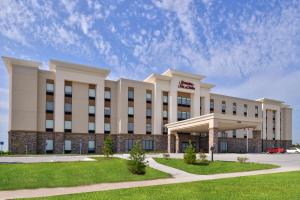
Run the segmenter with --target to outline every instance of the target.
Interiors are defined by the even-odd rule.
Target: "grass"
[[[10,190],[17,189],[51,187],[71,186],[86,185],[98,183],[146,180],[171,177],[170,175],[151,168],[147,167],[145,175],[135,175],[129,172],[126,164],[126,160],[114,158],[107,159],[105,158],[96,158],[97,162],[66,162],[44,163],[20,164],[0,164],[0,190]]]
[[[160,186],[155,186],[139,188],[126,189],[106,191],[101,192],[85,193],[71,195],[57,196],[45,198],[40,198],[42,199],[53,200],[51,199],[62,200],[69,199],[78,200],[82,199],[99,200],[153,200],[151,199],[160,200],[226,200],[230,199],[235,200],[242,200],[246,199],[253,200],[270,200],[268,199],[277,200],[291,200],[300,199],[300,171],[296,172],[292,172],[263,175],[234,178],[223,179],[208,181],[185,183]]]
[[[231,162],[227,161],[219,161],[209,162],[208,165],[202,165],[199,163],[197,163],[193,165],[186,164],[183,159],[171,159],[159,158],[155,158],[155,161],[162,164],[175,168],[194,174],[204,174],[202,175],[213,174],[226,173],[239,172],[250,171],[266,169],[270,169],[278,167],[278,166],[270,164],[248,163]]]

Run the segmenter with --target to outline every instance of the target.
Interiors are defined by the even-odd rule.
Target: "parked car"
[[[300,153],[300,148],[293,147],[295,148],[287,149],[286,152],[289,153]]]
[[[272,148],[268,148],[267,150],[267,153],[271,153],[269,154],[276,153],[285,153],[285,149],[281,147],[276,147]]]

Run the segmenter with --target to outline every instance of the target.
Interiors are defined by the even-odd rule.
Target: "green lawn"
[[[71,199],[75,200],[80,199],[101,200],[153,200],[151,199],[160,200],[229,200],[227,199],[236,200],[242,200],[246,199],[251,200],[293,200],[300,199],[300,172],[279,173],[275,174],[254,176],[234,178],[224,179],[209,181],[195,182],[169,185],[138,188],[106,191],[61,196],[57,196],[46,198],[40,198],[49,200],[54,199],[58,200]]]
[[[249,171],[265,169],[269,169],[278,167],[279,166],[269,164],[249,163],[230,162],[228,161],[217,161],[211,162],[210,161],[208,165],[202,165],[198,163],[193,165],[186,164],[183,159],[171,159],[159,158],[155,158],[155,161],[162,164],[175,168],[191,173],[196,174],[214,174],[225,173],[238,172]]]
[[[22,164],[0,164],[0,190],[8,190],[26,188],[58,187],[61,186],[74,186],[108,182],[132,181],[153,179],[170,177],[170,175],[151,168],[147,168],[146,175],[134,175],[127,170],[126,160],[114,158],[108,159],[98,157],[96,162],[66,162],[44,163]]]

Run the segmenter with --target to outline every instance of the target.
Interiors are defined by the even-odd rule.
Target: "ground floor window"
[[[125,151],[128,152],[132,149],[134,142],[134,140],[130,139],[129,140],[125,140]]]
[[[46,140],[45,147],[46,154],[47,153],[52,153],[53,151],[53,140]]]
[[[153,149],[154,144],[153,146],[153,140],[143,140],[142,142],[143,148],[144,150],[149,151],[153,150],[154,148]]]
[[[220,144],[220,152],[227,152],[228,150],[228,143],[225,141],[221,141]]]
[[[181,144],[181,148],[182,152],[186,152],[185,151],[189,144],[189,142],[182,142]],[[196,143],[194,142],[192,142],[193,147],[196,149]]]
[[[88,153],[95,153],[95,141],[93,140],[89,141],[88,142]]]
[[[64,149],[65,153],[70,153],[72,149],[71,146],[71,140],[65,140],[64,145]]]

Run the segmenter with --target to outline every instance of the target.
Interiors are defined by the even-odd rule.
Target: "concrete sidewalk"
[[[264,170],[245,172],[231,173],[211,175],[196,175],[192,174],[160,164],[154,161],[151,157],[147,157],[148,162],[150,167],[154,168],[170,174],[174,177],[172,178],[162,179],[142,181],[125,182],[115,183],[104,183],[84,186],[68,187],[52,188],[30,189],[11,191],[0,191],[0,199],[30,198],[35,197],[42,197],[58,195],[73,194],[87,192],[92,192],[110,190],[129,188],[150,186],[171,184],[178,183],[183,183],[187,182],[209,180],[247,176],[276,173],[281,172],[297,171],[300,170],[300,166],[286,166],[274,169]],[[129,155],[117,155],[117,157],[121,157],[126,159]]]

